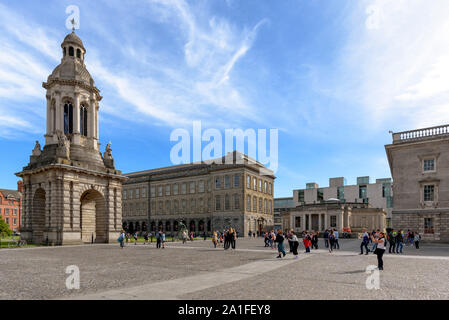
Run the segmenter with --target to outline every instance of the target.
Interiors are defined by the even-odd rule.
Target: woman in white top
[[[299,241],[294,231],[292,229],[291,231],[291,237],[290,241],[292,242],[292,252],[295,257],[293,258],[296,259],[298,258],[298,253]]]
[[[372,236],[371,235],[371,239],[373,243],[377,243],[377,247],[375,251],[375,253],[377,256],[378,264],[378,268],[379,270],[383,270],[383,262],[382,258],[385,251],[385,235],[382,231],[381,233],[380,231],[378,239],[376,239]]]

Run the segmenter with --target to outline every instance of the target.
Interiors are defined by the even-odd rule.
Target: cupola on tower
[[[118,237],[121,227],[121,194],[122,182],[127,178],[121,175],[121,171],[116,170],[111,148],[108,143],[102,156],[100,150],[98,112],[102,97],[84,63],[86,51],[82,41],[74,32],[67,35],[61,45],[62,51],[61,63],[56,67],[43,85],[46,90],[46,123],[45,144],[42,150],[37,140],[28,165],[15,175],[23,178],[24,204],[21,235],[25,240],[35,243],[44,243],[57,245],[93,242],[104,243],[114,240]]]

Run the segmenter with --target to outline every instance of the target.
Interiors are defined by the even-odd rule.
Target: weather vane
[[[72,32],[76,31],[75,30],[75,26],[76,22],[74,18],[73,17],[71,21],[72,27]]]

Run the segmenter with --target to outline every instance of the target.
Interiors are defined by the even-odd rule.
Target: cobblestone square
[[[341,240],[341,249],[330,254],[324,249],[314,250],[308,255],[301,251],[298,260],[288,253],[284,259],[276,259],[277,251],[263,246],[263,239],[238,239],[236,251],[225,251],[221,248],[214,249],[211,242],[200,240],[183,244],[178,242],[168,243],[165,249],[156,249],[155,245],[129,244],[123,249],[116,245],[95,245],[14,249],[0,249],[0,299],[191,299],[195,300],[212,299],[237,300],[246,299],[449,299],[449,245],[437,244],[423,244],[421,250],[405,246],[403,255],[384,254],[385,270],[380,273],[380,289],[366,289],[366,279],[371,275],[365,272],[368,265],[377,265],[376,255],[359,255],[359,240]],[[66,268],[71,265],[78,266],[80,273],[80,289],[67,290],[66,283],[67,276]]]

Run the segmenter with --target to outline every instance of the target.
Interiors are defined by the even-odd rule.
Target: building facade
[[[20,228],[21,224],[22,206],[22,181],[19,181],[17,190],[0,189],[0,217],[8,224],[10,229],[14,232],[18,232]]]
[[[121,208],[122,181],[127,180],[115,167],[111,147],[107,145],[103,156],[100,151],[98,114],[101,95],[85,66],[84,59],[86,51],[80,38],[73,32],[66,36],[61,46],[62,50],[61,62],[43,84],[46,91],[47,109],[45,143],[43,150],[37,140],[31,156],[29,164],[16,174],[23,179],[23,217],[20,236],[27,241],[39,244],[64,245],[96,242],[100,243],[115,242],[120,232],[122,223]]]
[[[338,200],[342,203],[361,203],[368,204],[374,208],[381,208],[387,213],[386,220],[386,227],[390,226],[391,222],[393,206],[393,201],[392,182],[391,178],[377,179],[375,183],[370,183],[370,176],[358,177],[356,185],[346,185],[344,177],[332,178],[329,179],[329,186],[320,188],[315,182],[307,183],[305,189],[293,190],[293,199],[295,207],[307,204],[318,204],[330,200]]]
[[[174,166],[125,174],[130,179],[123,184],[123,227],[130,232],[152,232],[161,229],[170,234],[176,234],[179,228],[179,223],[183,222],[191,232],[202,234],[230,227],[235,228],[239,236],[245,236],[250,232],[262,231],[273,226],[273,209],[274,175],[260,163],[238,152],[234,152],[223,158],[212,160],[207,163],[197,163]],[[231,156],[233,161],[228,161]]]
[[[395,198],[392,215],[392,224],[395,229],[408,229],[420,233],[423,240],[449,242],[449,125],[392,133],[393,143],[385,146],[391,172],[394,181],[393,188]]]
[[[280,229],[285,229],[283,223],[282,216],[286,214],[289,214],[294,207],[295,207],[294,202],[292,197],[285,197],[283,198],[275,198],[274,201],[274,228],[275,230]]]
[[[324,201],[320,203],[300,205],[287,211],[282,214],[283,229],[292,229],[296,232],[311,231],[323,232],[327,229],[333,228],[342,233],[345,228],[350,228],[352,233],[356,233],[361,232],[364,227],[370,230],[375,230],[379,229],[385,231],[386,225],[386,213],[384,209],[380,208],[374,208],[366,203],[351,203],[347,202],[343,203],[337,200],[332,200],[328,201]]]

